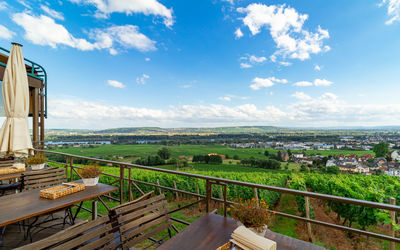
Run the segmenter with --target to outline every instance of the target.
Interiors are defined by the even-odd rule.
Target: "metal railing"
[[[31,77],[35,78],[43,82],[43,85],[44,93],[41,93],[44,95],[45,103],[44,113],[44,117],[47,118],[47,73],[45,69],[41,65],[26,58],[24,58],[26,65],[30,67],[30,72],[27,72],[27,75]],[[10,51],[2,47],[0,47],[0,51],[6,52],[9,55]],[[6,67],[6,64],[0,62],[0,65]]]
[[[95,158],[80,156],[57,152],[44,150],[37,150],[35,151],[48,154],[63,155],[66,159],[65,163],[50,161],[51,162],[64,165],[66,167],[66,171],[70,170],[70,176],[74,174],[79,175],[77,170],[82,168],[73,165],[73,159],[79,159],[108,164],[115,166],[119,166],[119,176],[106,173],[101,174],[117,179],[113,182],[108,184],[112,185],[119,182],[120,196],[119,198],[108,196],[107,197],[123,204],[124,182],[128,181],[129,200],[132,200],[132,185],[142,194],[144,193],[137,184],[147,185],[158,189],[162,189],[190,196],[197,197],[196,201],[176,209],[170,212],[171,213],[181,210],[202,202],[206,204],[206,212],[210,212],[211,206],[211,201],[223,204],[224,216],[227,216],[227,207],[235,203],[227,200],[227,185],[229,184],[263,190],[267,190],[276,192],[315,198],[325,200],[386,210],[394,212],[400,212],[400,206],[389,204],[368,201],[331,195],[324,194],[306,191],[303,191],[280,187],[265,185],[215,177],[196,174],[133,164]],[[140,169],[165,173],[175,175],[205,180],[205,194],[195,193],[184,190],[177,189],[176,186],[172,187],[163,186],[158,183],[151,183],[140,180],[132,179],[132,169]],[[400,243],[400,238],[394,237],[394,231],[391,232],[391,236],[345,226],[330,223],[314,219],[307,218],[277,211],[271,210],[267,210],[276,215],[285,217],[305,222],[324,226],[340,230],[359,234],[371,237],[390,241],[391,244]],[[223,198],[217,198],[212,196],[212,185],[219,185],[223,187]],[[189,223],[172,217],[174,221],[188,225]],[[128,178],[125,174],[125,169],[128,169]]]

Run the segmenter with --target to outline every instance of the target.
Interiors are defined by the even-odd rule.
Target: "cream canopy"
[[[0,156],[9,156],[22,157],[33,153],[33,149],[28,127],[29,97],[28,79],[22,52],[22,46],[18,44],[13,44],[8,60],[3,79],[3,84],[2,88],[4,109],[7,116],[0,131]]]

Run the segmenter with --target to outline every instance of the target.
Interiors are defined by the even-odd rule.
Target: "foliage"
[[[90,165],[83,166],[83,168],[78,170],[78,172],[82,178],[94,178],[98,177],[102,173],[99,165],[97,164],[88,164]]]
[[[244,166],[257,167],[259,168],[270,169],[280,169],[281,165],[282,164],[278,161],[273,159],[256,159],[252,157],[253,158],[247,159],[243,159],[239,162]]]
[[[220,155],[212,154],[205,154],[203,155],[194,155],[192,159],[192,162],[197,162],[209,164],[219,164],[223,162],[222,158]]]
[[[239,197],[238,204],[233,205],[231,210],[231,214],[234,219],[238,220],[243,223],[247,227],[258,228],[262,227],[268,223],[270,215],[267,211],[268,207],[263,199],[259,202],[253,198],[251,200],[247,200],[243,201]]]
[[[41,164],[45,163],[47,159],[45,155],[40,153],[33,155],[28,158],[25,160],[26,164],[31,165]]]
[[[156,155],[154,156],[150,156],[143,158],[138,159],[134,162],[139,165],[151,166],[164,165],[165,163],[165,162],[160,156]]]
[[[158,150],[157,154],[160,158],[165,160],[169,159],[171,155],[171,151],[170,149],[166,147],[162,147],[162,148]]]
[[[373,150],[375,153],[376,157],[384,157],[388,154],[389,150],[389,144],[384,142],[381,142],[379,143],[375,145],[374,144]]]
[[[289,187],[292,189],[300,190],[303,191],[307,191],[303,176],[296,175],[291,179]],[[305,215],[306,217],[306,210],[305,201],[305,197],[303,196],[296,196],[296,201],[298,206],[298,210],[304,218]],[[310,213],[310,217],[313,218],[314,218],[314,210],[311,204],[309,204]]]

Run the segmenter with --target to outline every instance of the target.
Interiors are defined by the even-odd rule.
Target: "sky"
[[[74,128],[97,129],[135,126],[180,127],[207,127],[253,125],[300,127],[400,125],[400,0],[273,1],[221,0],[199,1],[173,0],[68,0],[60,1],[28,0],[0,1],[0,47],[10,49],[10,42],[22,43],[24,56],[42,65],[48,73],[48,111],[47,128]]]

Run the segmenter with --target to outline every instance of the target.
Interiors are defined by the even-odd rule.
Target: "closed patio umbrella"
[[[0,156],[7,156],[22,157],[33,153],[33,149],[28,127],[29,97],[29,93],[28,80],[21,45],[13,43],[4,74],[2,90],[3,94],[3,101],[6,117],[0,132]]]

